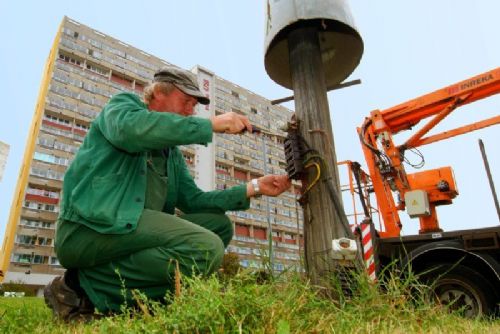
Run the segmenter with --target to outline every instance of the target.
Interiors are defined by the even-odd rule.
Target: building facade
[[[9,145],[5,143],[0,141],[0,182],[2,181],[4,170],[5,172],[5,168],[9,152],[10,147]]]
[[[124,90],[141,95],[144,87],[152,78],[155,70],[169,63],[91,28],[65,17],[57,34],[46,65],[28,141],[13,200],[3,244],[0,253],[0,282],[14,281],[42,287],[65,270],[60,265],[54,250],[55,222],[58,216],[63,176],[80,145],[91,123],[111,96]],[[181,148],[190,171],[198,185],[204,190],[223,189],[265,174],[284,173],[285,160],[282,146],[285,134],[278,126],[289,119],[291,111],[281,106],[272,106],[269,100],[219,77],[215,73],[196,65],[191,71],[197,75],[201,88],[211,100],[210,106],[197,106],[197,116],[206,117],[231,111],[247,115],[252,122],[266,131],[265,135],[215,135],[213,142],[206,147],[192,145]],[[289,192],[277,198],[262,197],[252,201],[250,210],[243,212],[228,212],[234,223],[235,237],[227,251],[238,253],[242,266],[259,268],[269,262],[276,270],[299,266],[302,237],[302,218],[293,193]]]

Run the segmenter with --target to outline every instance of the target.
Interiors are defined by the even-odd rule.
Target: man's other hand
[[[256,193],[253,186],[250,181],[247,185],[247,196],[252,197],[260,195],[277,196],[281,194],[287,190],[291,187],[291,182],[287,175],[267,175],[257,179],[259,187],[259,193]]]

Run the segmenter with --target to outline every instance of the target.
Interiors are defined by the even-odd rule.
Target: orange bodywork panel
[[[430,204],[431,203],[442,205],[445,204],[451,204],[453,199],[458,195],[458,192],[451,167],[442,167],[442,168],[409,174],[407,176],[408,182],[411,189],[417,189],[426,191],[428,195]]]

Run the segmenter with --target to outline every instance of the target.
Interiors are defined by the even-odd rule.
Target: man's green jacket
[[[134,230],[143,210],[146,190],[147,164],[147,151],[169,148],[167,167],[168,182],[167,196],[163,211],[172,214],[177,206],[183,213],[222,212],[229,210],[244,210],[249,208],[249,200],[246,196],[246,185],[239,185],[226,190],[205,192],[198,188],[188,171],[183,157],[176,145],[199,144],[205,145],[212,141],[212,126],[208,119],[181,116],[173,113],[150,111],[137,95],[129,93],[119,93],[112,98],[93,122],[83,143],[66,173],[64,179],[60,218],[83,224],[101,233],[121,234],[128,233]]]

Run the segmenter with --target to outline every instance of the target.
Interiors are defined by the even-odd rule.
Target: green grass
[[[259,285],[249,273],[243,273],[223,283],[215,277],[207,279],[195,278],[183,280],[182,294],[166,305],[143,301],[146,311],[105,318],[86,324],[79,323],[67,324],[53,320],[51,312],[44,304],[42,299],[32,297],[20,298],[0,298],[0,333],[207,333],[432,333],[500,333],[500,320],[466,320],[455,314],[449,314],[442,308],[425,302],[420,291],[426,288],[393,278],[386,281],[384,294],[380,288],[370,283],[363,276],[356,279],[357,287],[353,297],[333,300],[324,296],[321,289],[313,287],[295,274],[280,277],[272,282]]]

